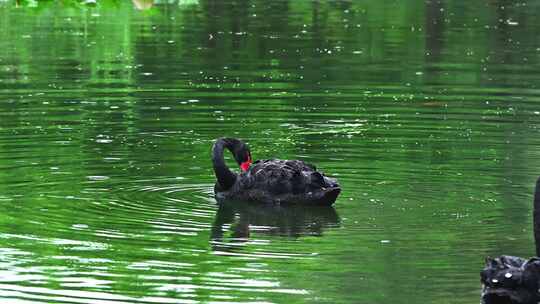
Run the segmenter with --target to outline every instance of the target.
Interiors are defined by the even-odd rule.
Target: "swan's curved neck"
[[[223,152],[225,147],[231,150],[230,143],[223,139],[218,139],[214,145],[212,149],[212,159],[214,171],[219,184],[223,190],[230,189],[234,184],[236,180],[236,174],[231,171],[227,166],[224,160]]]
[[[536,256],[540,256],[540,178],[539,178],[536,183],[534,198],[533,223],[534,221],[534,234],[536,250]]]

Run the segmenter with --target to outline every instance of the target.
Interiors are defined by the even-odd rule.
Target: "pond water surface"
[[[540,173],[540,41],[538,37],[540,4],[536,1],[384,1],[323,1],[203,0],[158,2],[148,10],[135,9],[152,6],[150,1],[81,3],[75,1],[45,2],[1,0],[0,5],[0,297],[3,303],[409,303],[479,303],[479,274],[485,256],[507,254],[526,256],[534,255],[531,222],[533,184]],[[210,146],[220,136],[240,137],[249,143],[254,158],[301,159],[313,163],[341,183],[343,191],[332,208],[276,208],[237,204],[218,207],[213,197],[214,178],[210,160]]]

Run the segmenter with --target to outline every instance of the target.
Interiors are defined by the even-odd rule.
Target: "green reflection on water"
[[[501,254],[532,255],[530,200],[540,154],[538,135],[538,79],[537,5],[534,1],[474,3],[455,1],[417,1],[408,3],[372,1],[197,1],[145,2],[98,1],[94,4],[75,1],[1,1],[0,11],[0,298],[50,302],[94,302],[98,300],[133,302],[192,302],[463,303],[479,300],[479,269],[484,256]],[[313,210],[245,207],[217,208],[212,197],[213,177],[208,154],[214,139],[224,135],[247,139],[256,158],[299,158],[313,163],[340,180],[344,190],[333,210]]]

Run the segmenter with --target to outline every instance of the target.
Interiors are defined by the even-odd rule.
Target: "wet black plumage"
[[[229,170],[223,159],[223,148],[229,149],[239,165],[251,162],[251,154],[246,144],[239,140],[231,138],[219,138],[214,145],[212,155],[215,173],[218,180],[215,186],[216,200],[231,200],[254,201],[268,203],[293,203],[319,205],[330,205],[334,203],[341,190],[336,180],[328,177],[319,171],[312,165],[299,160],[285,160],[273,159],[257,161],[249,166],[246,171],[237,174]]]
[[[481,304],[536,304],[540,302],[540,257],[540,217],[540,177],[536,183],[533,205],[533,227],[537,256],[527,260],[519,257],[503,255],[497,258],[487,258],[485,267],[481,273],[482,291]]]

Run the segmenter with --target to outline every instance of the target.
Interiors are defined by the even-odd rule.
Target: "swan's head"
[[[225,140],[236,161],[242,170],[243,171],[247,171],[252,163],[251,153],[249,148],[247,144],[240,140],[233,138],[226,138]]]
[[[534,258],[527,261],[519,257],[507,256],[503,256],[493,259],[489,257],[486,261],[486,266],[481,273],[482,291],[482,304],[534,304],[538,303],[539,297],[538,289],[540,274],[540,259]]]

